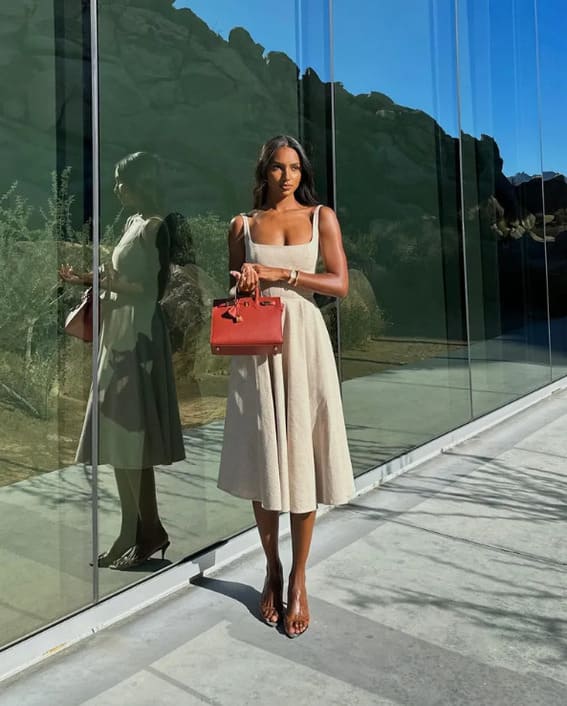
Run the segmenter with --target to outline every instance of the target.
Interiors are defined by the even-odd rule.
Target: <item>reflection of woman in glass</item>
[[[108,550],[99,556],[99,566],[117,569],[129,569],[142,563],[159,550],[163,557],[170,541],[158,514],[154,466],[170,464],[185,457],[173,372],[168,333],[160,303],[167,283],[175,235],[170,220],[162,217],[160,162],[155,156],[140,152],[123,158],[115,168],[115,192],[125,209],[133,214],[127,221],[123,235],[113,252],[111,264],[101,269],[101,327],[98,366],[99,414],[99,463],[114,466],[123,519],[119,536]],[[91,463],[92,401],[90,399],[77,454],[77,462]],[[70,267],[62,267],[59,274],[65,281],[77,284],[92,283],[92,274],[78,275]]]
[[[348,273],[339,224],[332,209],[315,205],[312,169],[301,145],[291,137],[279,136],[264,144],[257,164],[254,211],[233,218],[229,234],[229,255],[231,276],[241,290],[252,291],[258,282],[265,293],[284,300],[284,341],[282,355],[233,357],[219,481],[219,488],[252,501],[267,564],[267,573],[259,607],[264,621],[273,626],[283,617],[285,631],[290,638],[303,634],[310,623],[305,581],[306,566],[318,502],[337,505],[349,501],[354,488],[334,354],[323,319],[313,299],[314,292],[332,296],[345,296],[348,289]],[[293,558],[285,615],[283,607],[283,574],[278,549],[278,524],[280,511],[290,511]],[[315,274],[319,252],[324,262],[324,272]]]

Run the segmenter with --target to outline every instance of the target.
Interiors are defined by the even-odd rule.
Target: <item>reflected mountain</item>
[[[525,172],[519,172],[512,176],[508,177],[511,182],[515,185],[518,185],[522,183],[528,182],[535,179],[541,179],[541,175],[530,175]],[[557,172],[544,171],[542,176],[544,180],[555,179],[553,178],[563,176]]]
[[[563,265],[566,247],[554,248],[555,240],[564,241],[566,230],[567,184],[560,174],[544,180],[548,216],[543,215],[540,178],[506,177],[497,143],[491,136],[462,135],[461,143],[425,112],[396,104],[385,94],[353,95],[339,84],[335,85],[338,208],[351,265],[364,273],[395,332],[406,334],[421,334],[426,319],[428,334],[462,339],[464,285],[461,225],[464,215],[469,247],[482,260],[484,285],[498,290],[486,302],[482,338],[517,324],[526,314],[521,273],[529,279],[530,304],[545,308],[543,235],[546,224],[550,255]],[[286,132],[299,136],[313,152],[321,199],[327,200],[329,155],[330,87],[311,69],[301,76],[296,64],[282,52],[265,52],[242,27],[233,29],[227,41],[213,31],[192,10],[175,8],[170,0],[100,0],[101,157],[103,222],[109,223],[115,215],[111,189],[112,166],[120,156],[141,148],[160,154],[166,165],[169,208],[193,216],[211,213],[224,220],[250,204],[253,167],[258,147],[270,135]],[[2,64],[7,90],[0,107],[0,145],[4,156],[0,192],[16,178],[29,193],[36,194],[52,169],[50,141],[65,129],[64,158],[78,181],[84,172],[84,122],[71,120],[84,99],[81,13],[73,10],[65,28],[70,41],[58,44],[59,64],[65,60],[65,74],[52,75],[52,48],[45,52],[39,38],[51,36],[50,18],[42,8],[31,13],[14,0],[4,2]],[[57,109],[46,101],[46,86],[51,95],[55,83],[58,87]],[[399,290],[411,289],[412,301]],[[29,159],[24,158],[25,144],[29,144]]]

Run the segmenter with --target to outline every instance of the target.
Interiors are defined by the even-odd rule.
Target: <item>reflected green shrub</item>
[[[341,346],[348,348],[353,348],[359,346],[383,333],[386,325],[383,313],[377,302],[373,289],[367,277],[359,269],[349,269],[349,294],[340,301],[340,326]],[[336,340],[337,332],[337,307],[333,300],[332,302],[322,307],[322,312],[332,340]]]
[[[68,262],[81,271],[91,261],[92,249],[86,245],[88,223],[77,230],[72,227],[70,211],[73,200],[68,187],[70,170],[66,169],[59,177],[52,175],[51,193],[44,208],[35,208],[20,194],[16,182],[0,199],[0,397],[18,406],[34,416],[45,418],[49,417],[60,368],[60,355],[64,347],[61,323],[65,312],[79,301],[81,293],[79,288],[64,288],[59,281],[56,271],[61,262]]]
[[[89,224],[84,224],[78,229],[73,226],[71,214],[74,198],[69,189],[70,170],[66,169],[59,176],[52,174],[50,195],[43,206],[33,206],[19,191],[15,182],[0,200],[0,398],[34,416],[45,419],[54,411],[57,391],[63,389],[80,399],[84,397],[86,384],[76,366],[77,342],[64,335],[63,324],[66,313],[79,302],[83,288],[63,286],[56,272],[61,263],[68,263],[80,271],[90,269],[92,261],[92,247],[89,241]],[[219,297],[225,292],[228,278],[227,232],[229,223],[214,213],[189,218],[179,217],[176,226],[177,258],[184,267],[197,265],[204,274],[198,279],[199,289],[193,298],[202,302],[200,314],[204,321],[212,300],[209,290]],[[100,250],[100,261],[108,259],[122,232],[124,214],[120,212],[105,230]],[[202,357],[209,355],[208,340],[197,347],[200,352],[200,369],[209,370]],[[79,342],[80,349],[88,357],[91,350]],[[202,282],[209,283],[201,293]],[[204,331],[208,327],[204,323],[199,329]]]
[[[211,213],[186,219],[186,227],[178,230],[178,248],[180,252],[192,255],[179,263],[173,268],[169,288],[163,303],[170,331],[176,373],[184,378],[202,380],[210,375],[226,374],[228,370],[228,359],[212,355],[209,342],[210,314],[213,299],[225,296],[228,288],[228,262],[227,239],[229,223],[217,215]]]
[[[365,232],[345,234],[345,248],[350,266],[361,271],[369,281],[378,305],[389,325],[393,335],[413,335],[446,336],[446,311],[451,302],[445,302],[445,289],[439,285],[449,277],[458,278],[461,271],[460,249],[460,238],[457,228],[442,224],[438,218],[422,214],[419,218],[414,213],[414,217],[397,220],[375,219]],[[454,281],[452,291],[458,291],[458,282]]]
[[[195,262],[202,269],[222,288],[228,288],[228,255],[227,236],[230,223],[215,214],[210,213],[203,215],[199,215],[189,219],[190,229],[195,255]]]

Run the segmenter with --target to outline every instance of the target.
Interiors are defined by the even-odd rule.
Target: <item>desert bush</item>
[[[189,221],[195,255],[195,263],[223,287],[228,286],[228,261],[227,238],[229,223],[215,214],[207,214],[190,218]]]
[[[44,206],[32,206],[19,190],[15,182],[0,200],[0,399],[7,399],[29,413],[42,418],[48,417],[53,410],[56,391],[64,386],[66,371],[72,361],[70,351],[74,343],[63,334],[64,315],[80,300],[82,288],[65,286],[58,280],[57,269],[61,263],[68,263],[80,271],[90,269],[92,261],[92,247],[90,243],[90,223],[74,226],[71,215],[74,198],[69,189],[70,169],[65,169],[60,175],[52,174],[50,194]],[[211,277],[225,286],[228,270],[226,235],[229,224],[213,213],[189,218],[172,213],[171,218],[176,217],[176,261],[180,264],[196,263]],[[106,261],[123,232],[124,212],[118,211],[114,221],[105,228],[100,249],[100,261]]]
[[[39,208],[44,221],[44,235],[54,241],[80,241],[85,232],[83,226],[79,231],[75,231],[72,221],[71,210],[75,197],[69,190],[69,183],[71,168],[66,166],[59,176],[54,171],[51,176],[51,193],[47,200],[47,209]]]
[[[57,383],[59,351],[64,344],[61,324],[64,312],[78,301],[81,293],[78,288],[64,288],[59,281],[57,271],[60,262],[69,262],[79,269],[84,269],[86,261],[90,261],[90,249],[86,244],[89,225],[84,223],[76,230],[71,224],[70,209],[73,199],[69,192],[69,168],[59,176],[52,175],[51,193],[45,207],[35,208],[20,194],[16,182],[0,200],[0,396],[41,418],[49,417],[51,393]]]
[[[370,224],[367,231],[345,235],[345,247],[350,266],[360,270],[369,280],[379,306],[388,322],[392,335],[446,336],[446,312],[449,305],[447,298],[457,300],[460,295],[461,258],[460,249],[461,240],[456,225],[442,224],[434,217],[422,217],[418,219],[401,219],[397,221],[382,219],[377,219]]]
[[[340,301],[340,331],[341,343],[344,347],[353,348],[361,345],[370,339],[378,336],[384,332],[386,325],[383,313],[378,305],[372,288],[366,276],[359,270],[349,269],[350,286],[348,295]],[[332,340],[336,340],[337,334],[337,304],[333,301],[322,307],[322,312]]]
[[[21,194],[18,193],[18,183],[14,182],[8,191],[0,197],[0,242],[13,242],[23,239],[30,239],[32,232],[30,225],[30,220],[34,209]]]

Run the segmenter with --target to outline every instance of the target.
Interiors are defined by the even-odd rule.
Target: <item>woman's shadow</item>
[[[261,594],[258,590],[248,585],[237,582],[218,579],[200,575],[190,580],[191,584],[220,594],[232,599],[242,604],[255,619],[264,624],[265,622],[259,610],[259,605]],[[281,620],[277,627],[279,633],[284,633]]]

